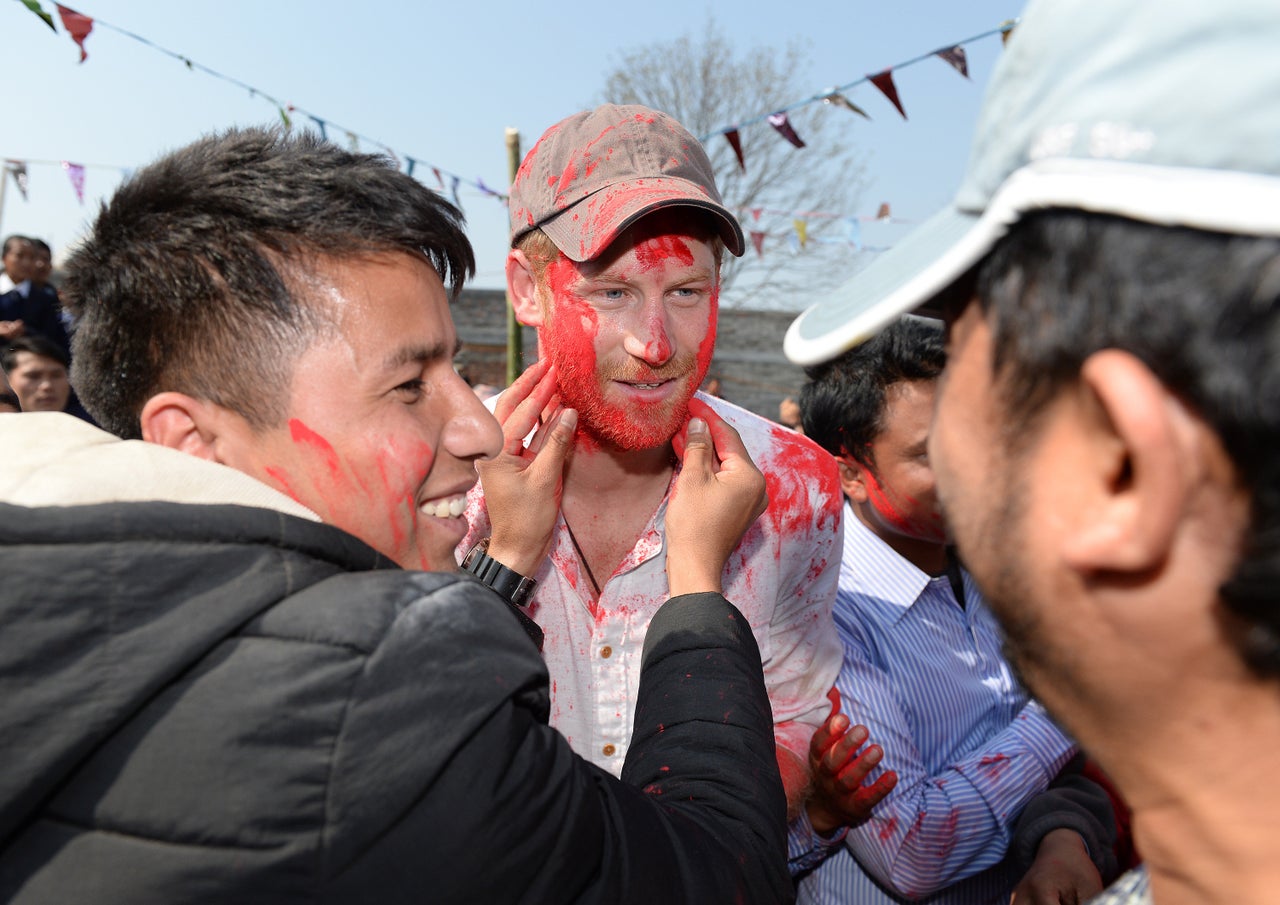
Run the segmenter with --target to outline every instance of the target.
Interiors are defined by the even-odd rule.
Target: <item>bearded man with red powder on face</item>
[[[811,762],[843,768],[867,736],[850,731],[842,717],[811,746],[832,708],[828,699],[842,656],[830,614],[839,566],[840,492],[832,460],[804,437],[698,390],[714,352],[722,251],[742,255],[745,240],[739,224],[721,201],[705,151],[694,137],[669,115],[641,106],[606,105],[570,116],[546,132],[519,169],[510,200],[511,246],[507,262],[508,291],[518,320],[537,328],[541,366],[556,376],[560,403],[579,412],[579,430],[558,491],[561,503],[548,558],[529,579],[538,582],[527,609],[545,633],[544,652],[552,679],[551,720],[579,754],[616,774],[626,755],[632,732],[639,655],[650,619],[667,594],[665,516],[676,476],[682,427],[691,415],[713,410],[734,426],[768,481],[769,507],[729,557],[723,576],[725,591],[744,612],[759,643],[774,716],[778,762],[793,817],[810,784]],[[467,502],[470,533],[457,552],[461,558],[489,540],[489,512],[507,506],[486,486],[473,489]],[[865,818],[869,800],[859,782],[881,753],[873,745],[851,760],[846,792],[860,809],[834,823]],[[519,457],[520,435],[507,429],[507,451]]]

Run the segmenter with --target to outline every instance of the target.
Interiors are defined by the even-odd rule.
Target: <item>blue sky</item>
[[[526,152],[546,126],[592,103],[623,51],[689,34],[712,19],[737,48],[805,41],[810,55],[801,99],[992,29],[1021,14],[1026,0],[894,0],[817,3],[745,2],[701,4],[680,0],[586,4],[479,2],[365,4],[288,0],[82,0],[73,8],[324,118],[337,139],[347,128],[418,160],[414,175],[433,185],[429,164],[503,192],[508,181],[504,129],[518,128]],[[122,179],[122,169],[138,167],[210,130],[280,121],[272,103],[103,26],[87,38],[87,63],[63,28],[55,35],[17,0],[0,0],[0,55],[6,72],[0,157],[31,161],[29,202],[8,183],[0,229],[45,237],[59,258]],[[847,118],[847,140],[866,151],[866,182],[858,215],[873,215],[880,202],[890,202],[895,218],[918,222],[949,201],[961,178],[983,90],[1002,48],[998,36],[966,44],[971,78],[968,82],[941,60],[930,59],[895,72],[894,79],[910,120],[904,121],[881,94],[865,82],[847,94],[872,115],[871,123],[833,107],[829,114]],[[505,208],[465,182],[459,192],[478,260],[477,287],[500,287],[506,246]],[[868,224],[862,234],[868,244],[888,245],[909,226]],[[87,164],[83,206],[56,161]],[[743,110],[743,121],[770,111]]]

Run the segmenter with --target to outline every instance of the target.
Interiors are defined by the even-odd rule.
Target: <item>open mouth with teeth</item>
[[[466,507],[465,497],[458,496],[447,500],[429,501],[421,504],[420,510],[423,514],[440,518],[457,518],[462,515]]]

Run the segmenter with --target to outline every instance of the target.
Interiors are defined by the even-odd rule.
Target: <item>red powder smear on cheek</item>
[[[286,494],[297,501],[301,502],[300,498],[282,470],[276,467],[269,466],[264,469],[267,475],[273,479],[283,489]]]
[[[341,466],[336,452],[326,439],[297,419],[290,419],[289,424],[292,439],[294,443],[309,447],[320,454],[328,469],[331,477],[335,482],[342,481]]]
[[[863,472],[871,505],[885,520],[906,534],[914,534],[913,526],[909,518],[903,513],[891,502],[873,474],[864,468]]]
[[[701,342],[696,356],[697,366],[697,378],[699,386],[710,367],[714,352],[718,326],[718,286],[712,294],[709,314],[707,331]]]

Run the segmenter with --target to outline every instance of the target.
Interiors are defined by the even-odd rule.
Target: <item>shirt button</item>
[[[616,752],[616,747],[612,744],[607,744],[603,746],[602,753],[606,756],[613,756]]]
[[[612,650],[611,646],[607,646],[602,647],[600,653],[601,657],[606,659],[612,656]]]

